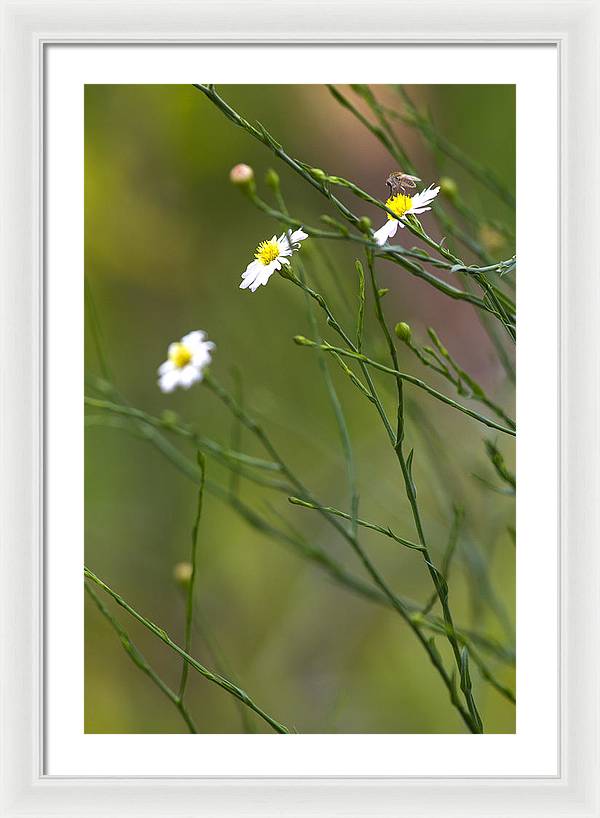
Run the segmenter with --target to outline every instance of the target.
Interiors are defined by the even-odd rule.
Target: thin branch
[[[371,367],[407,382],[425,391],[438,400],[492,428],[514,437],[516,433],[515,429],[505,427],[469,408],[462,405],[430,386],[425,382],[413,376],[382,364],[361,353],[355,352],[331,345],[326,342],[319,344],[314,341],[303,336],[295,336],[294,340],[298,345],[320,349],[335,354],[354,359]]]
[[[187,655],[191,653],[192,628],[194,609],[194,597],[197,568],[198,535],[202,511],[206,467],[204,455],[198,451],[197,456],[197,462],[200,474],[200,480],[198,492],[197,510],[192,533],[191,564],[192,568],[190,580],[187,589],[185,635],[185,651]],[[188,677],[189,665],[185,658],[182,664],[182,670],[178,696],[180,701],[183,701]]]
[[[184,704],[181,700],[152,668],[139,650],[131,640],[127,632],[105,606],[98,596],[89,584],[84,583],[85,590],[91,598],[100,612],[116,632],[121,642],[123,648],[133,662],[144,674],[148,676],[151,680],[172,703],[177,708],[189,729],[190,733],[197,733],[198,731],[192,717]]]
[[[275,732],[286,734],[290,732],[285,726],[277,721],[258,706],[247,693],[224,677],[211,671],[189,655],[169,637],[165,631],[141,615],[118,594],[89,569],[84,566],[84,576],[99,587],[134,618],[175,652],[179,655],[201,675],[209,681],[217,685],[242,702],[272,727]]]

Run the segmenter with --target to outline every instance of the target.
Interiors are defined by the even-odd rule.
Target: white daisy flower
[[[275,235],[269,240],[262,241],[256,249],[255,258],[248,266],[243,274],[240,288],[244,289],[249,288],[253,293],[260,285],[266,285],[271,275],[281,269],[282,264],[289,265],[288,257],[300,247],[300,242],[309,237],[301,228],[293,232],[284,233],[277,239]]]
[[[169,393],[179,386],[188,389],[195,383],[202,380],[205,368],[210,364],[212,357],[211,353],[215,348],[215,343],[205,340],[206,334],[202,331],[193,331],[185,336],[178,342],[170,343],[168,350],[168,358],[158,369],[159,378],[158,383],[162,392]]]
[[[400,193],[387,199],[386,206],[396,214],[397,218],[388,213],[387,216],[388,221],[378,230],[374,234],[374,238],[378,245],[384,245],[389,238],[393,237],[396,233],[398,226],[404,228],[403,217],[410,214],[417,215],[432,209],[428,206],[438,194],[440,189],[439,186],[430,185],[430,187],[412,197],[404,194]]]

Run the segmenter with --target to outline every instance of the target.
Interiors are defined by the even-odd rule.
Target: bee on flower
[[[169,393],[179,386],[188,390],[193,384],[202,380],[205,368],[211,363],[215,343],[205,340],[206,334],[202,331],[193,331],[186,335],[178,342],[170,343],[168,350],[168,358],[158,369],[159,378],[158,383],[159,387],[163,393]]]
[[[252,293],[261,285],[266,285],[272,274],[281,269],[281,265],[289,265],[289,256],[300,248],[300,242],[309,237],[301,228],[291,232],[284,233],[278,238],[274,235],[271,240],[262,241],[257,247],[254,260],[248,265],[242,276],[241,289],[249,288]]]
[[[428,188],[413,196],[407,195],[403,192],[390,196],[385,203],[387,208],[395,214],[396,218],[388,212],[386,223],[373,234],[378,245],[384,245],[388,239],[396,234],[398,226],[404,227],[403,218],[408,215],[417,215],[432,209],[428,206],[439,193],[440,187],[432,184]]]

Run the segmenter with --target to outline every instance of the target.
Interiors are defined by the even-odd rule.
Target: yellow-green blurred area
[[[165,360],[168,345],[193,329],[203,329],[216,344],[211,375],[234,392],[240,377],[244,408],[261,423],[286,461],[323,505],[350,511],[349,491],[340,437],[315,350],[293,344],[293,335],[312,336],[304,293],[277,274],[254,294],[239,289],[240,278],[260,241],[281,232],[281,225],[259,210],[228,180],[229,169],[241,161],[253,166],[260,196],[275,204],[263,177],[270,167],[277,169],[288,210],[303,223],[328,229],[319,216],[338,216],[330,203],[262,145],[231,123],[193,86],[90,85],[85,90],[85,272],[102,336],[104,370],[86,309],[86,371],[114,383],[121,400],[156,417],[170,409],[203,436],[258,457],[269,457],[249,431],[237,428],[230,413],[203,384],[165,396],[157,387],[157,367]],[[225,490],[225,499],[207,490],[200,527],[192,656],[235,681],[275,718],[300,733],[454,733],[467,731],[421,644],[396,612],[340,585],[315,562],[247,521],[227,499],[232,471],[208,456],[206,479]],[[498,682],[514,690],[515,503],[487,457],[484,441],[495,442],[512,471],[515,441],[406,384],[406,454],[414,447],[413,472],[426,535],[435,564],[441,564],[456,506],[465,510],[449,575],[450,603],[457,625],[498,641],[505,653],[480,651]],[[198,486],[146,439],[137,424],[93,408],[87,412],[85,450],[86,564],[179,645],[184,643],[185,597],[173,577],[174,564],[189,559]],[[398,166],[374,136],[322,86],[242,86],[219,86],[223,98],[251,122],[261,122],[291,156],[353,181],[378,199],[386,199],[385,179]],[[474,306],[453,300],[388,260],[375,264],[388,324],[407,321],[416,344],[428,345],[427,327],[432,327],[461,366],[514,418],[514,389]],[[86,597],[85,664],[85,730],[94,733],[187,733],[180,713],[130,660],[114,630]],[[513,86],[407,86],[418,109],[429,113],[439,133],[515,190],[515,91]],[[352,436],[360,494],[360,515],[414,541],[417,537],[399,465],[376,410],[331,358],[327,360]],[[451,158],[432,148],[410,124],[393,119],[393,129],[426,185],[448,175],[480,222],[476,229],[440,195],[420,221],[436,241],[445,235],[433,211],[441,207],[498,262],[515,253],[496,222],[514,230],[514,212]],[[373,585],[348,544],[319,513],[290,505],[287,495],[241,478],[238,499],[268,523],[322,549],[352,574]],[[354,260],[365,256],[359,243],[308,239],[299,254],[312,287],[324,293],[343,327],[354,337],[359,290]],[[430,600],[433,584],[420,554],[363,527],[359,541],[395,592],[423,606]],[[201,733],[271,732],[253,713],[243,720],[237,703],[224,691],[191,671],[186,699]],[[105,596],[101,597],[158,674],[176,691],[182,660]],[[472,688],[487,732],[511,733],[515,728],[515,706],[494,689],[471,661]],[[462,395],[397,342],[401,368],[484,415],[491,411]],[[365,350],[378,361],[390,362],[368,293],[365,323]],[[358,215],[368,215],[377,229],[386,214],[337,187],[335,191]],[[395,382],[389,375],[372,373],[391,421],[395,424]],[[404,104],[395,87],[372,87],[380,101],[402,113]],[[478,260],[462,242],[447,235],[446,245],[468,264]],[[164,432],[181,453],[196,463],[193,444]],[[453,663],[446,639],[438,634],[434,639],[450,673]],[[427,267],[432,272],[462,289],[466,277]],[[408,230],[399,230],[393,243],[419,245]],[[321,334],[332,343],[338,342],[317,308]],[[342,90],[372,121],[374,117],[348,86]],[[511,357],[510,342],[497,321],[495,332]],[[97,382],[90,380],[87,393],[98,397]]]

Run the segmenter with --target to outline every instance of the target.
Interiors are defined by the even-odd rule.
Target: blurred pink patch
[[[229,177],[231,182],[238,185],[247,183],[253,180],[254,176],[253,168],[245,164],[241,163],[233,167],[230,172]]]

